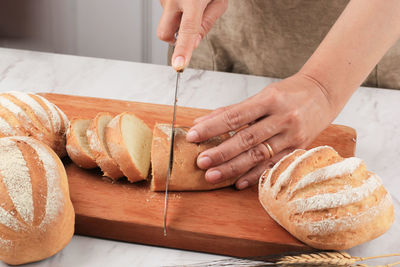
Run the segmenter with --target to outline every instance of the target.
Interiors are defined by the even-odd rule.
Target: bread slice
[[[150,157],[152,137],[152,131],[146,124],[132,113],[125,112],[113,118],[107,126],[105,131],[106,137],[106,142],[109,150],[112,157],[117,163],[124,174],[130,182],[134,182],[147,179],[150,166]]]
[[[124,176],[117,163],[111,156],[108,149],[105,139],[105,131],[107,124],[111,121],[113,117],[110,113],[104,112],[100,112],[91,122],[86,132],[88,143],[97,164],[101,169],[105,176],[109,177],[115,180]]]
[[[172,169],[172,174],[169,181],[169,190],[174,191],[183,191],[210,190],[225,187],[234,184],[237,178],[233,178],[216,184],[211,184],[205,180],[205,171],[197,167],[196,161],[199,154],[208,149],[216,146],[222,143],[229,136],[221,136],[213,138],[205,142],[199,143],[191,143],[186,141],[186,135],[189,127],[177,127],[175,130],[174,153],[174,159]],[[168,166],[170,143],[171,125],[163,124],[156,124],[154,128],[151,157],[152,165],[152,172],[151,191],[164,191],[165,189]]]
[[[95,158],[92,153],[89,146],[86,134],[86,132],[90,124],[91,120],[87,119],[73,119],[70,123],[70,125],[67,131],[67,140],[66,149],[68,154],[72,161],[80,167],[84,168],[89,169],[97,167],[96,163]]]

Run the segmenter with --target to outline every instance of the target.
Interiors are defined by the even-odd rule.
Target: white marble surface
[[[172,90],[175,80],[175,73],[170,67],[129,62],[81,57],[0,48],[0,92],[11,90],[60,93],[156,103],[168,104],[172,102]],[[396,221],[390,230],[384,235],[372,241],[349,250],[354,256],[364,256],[400,252],[400,162],[400,91],[368,88],[360,88],[353,96],[335,122],[353,127],[358,131],[358,138],[356,155],[365,160],[369,169],[378,173],[391,193],[395,203]],[[134,244],[79,236],[75,236],[70,244],[61,252],[49,259],[29,265],[30,266],[160,266],[207,262],[213,260],[227,258],[223,256]],[[256,93],[274,80],[270,78],[224,73],[193,70],[188,69],[182,76],[182,88],[179,94],[179,105],[211,109],[239,102]],[[392,261],[380,261],[381,264]]]

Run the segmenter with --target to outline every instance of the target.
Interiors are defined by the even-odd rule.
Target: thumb
[[[200,33],[201,29],[202,15],[205,7],[201,10],[196,10],[196,8],[192,8],[184,11],[182,17],[177,39],[174,51],[172,58],[172,65],[175,70],[182,70],[189,64],[193,51],[197,44],[201,39]]]

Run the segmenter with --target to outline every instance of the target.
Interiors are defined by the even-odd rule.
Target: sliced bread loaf
[[[199,154],[204,151],[221,144],[228,136],[219,136],[201,143],[191,143],[186,141],[186,135],[189,127],[175,127],[174,151],[173,164],[171,176],[169,180],[169,190],[174,191],[182,191],[209,190],[226,187],[234,184],[237,178],[232,178],[216,184],[211,184],[205,180],[205,171],[197,167],[196,160]],[[165,191],[166,179],[168,171],[168,165],[170,145],[171,140],[170,136],[171,132],[171,125],[165,124],[157,124],[154,126],[151,157],[152,167],[152,172],[151,191]]]
[[[91,120],[87,119],[73,119],[70,123],[70,125],[67,131],[67,142],[66,146],[67,152],[72,161],[80,167],[88,169],[97,167],[96,163],[95,158],[92,153],[89,146],[86,134],[86,132],[90,124]]]
[[[106,137],[106,142],[109,150],[112,157],[117,163],[124,174],[130,182],[134,182],[147,179],[150,166],[150,157],[152,137],[152,131],[146,124],[132,113],[125,112],[113,118],[107,126],[105,131]]]
[[[105,131],[106,127],[113,117],[110,113],[104,112],[100,112],[91,122],[87,130],[86,134],[90,149],[92,152],[96,162],[103,172],[105,176],[109,177],[115,180],[124,176],[117,163],[111,156],[108,149],[105,138]]]

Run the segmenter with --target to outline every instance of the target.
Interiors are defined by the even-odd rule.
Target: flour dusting
[[[1,117],[0,118],[0,133],[6,136],[16,135],[16,131],[15,130],[6,120]]]
[[[298,224],[299,227],[307,229],[310,233],[315,234],[322,234],[326,235],[337,232],[342,231],[354,230],[358,229],[361,223],[367,224],[378,216],[380,212],[384,211],[392,204],[392,200],[390,194],[386,194],[378,204],[378,205],[371,207],[364,211],[360,212],[355,215],[351,215],[336,219],[327,219],[315,222],[307,222]]]
[[[0,248],[7,250],[11,249],[11,248],[13,244],[14,243],[10,240],[7,240],[0,238]]]
[[[303,213],[309,211],[320,210],[339,207],[344,206],[358,202],[369,196],[375,190],[382,185],[379,180],[377,180],[375,175],[371,175],[361,186],[355,188],[348,186],[343,190],[333,193],[320,194],[304,199],[299,199],[289,202],[289,208],[294,210],[295,213]]]
[[[54,133],[58,133],[61,129],[61,119],[54,104],[50,102],[45,98],[39,95],[35,95],[38,97],[42,100],[50,112],[50,118],[53,125],[53,129]]]
[[[271,185],[271,178],[273,174],[283,161],[289,157],[296,152],[300,150],[301,149],[297,149],[292,152],[293,153],[288,154],[281,158],[281,160],[274,165],[270,171],[264,184],[264,188],[265,187],[269,188]]]
[[[50,132],[52,130],[51,125],[51,123],[44,108],[33,98],[29,95],[25,93],[16,91],[5,92],[14,97],[28,106],[33,110],[35,114]]]
[[[93,130],[89,129],[86,132],[88,142],[91,150],[96,152],[101,154],[102,150],[99,138],[98,137]]]
[[[15,231],[17,231],[21,229],[22,227],[21,223],[11,214],[2,208],[0,206],[0,224],[2,224],[7,227]]]
[[[291,175],[294,170],[300,162],[311,156],[315,153],[323,149],[327,148],[332,149],[331,147],[327,146],[320,146],[309,150],[297,158],[281,173],[273,187],[272,190],[273,197],[276,197],[280,190],[281,190],[282,186],[286,186],[289,183]]]
[[[0,105],[2,106],[13,114],[18,119],[21,117],[29,123],[33,124],[32,120],[29,117],[22,108],[21,108],[5,97],[1,95],[0,96]]]
[[[351,157],[345,159],[341,161],[327,166],[316,170],[306,175],[297,182],[296,186],[292,189],[288,195],[290,197],[298,190],[302,189],[311,184],[320,182],[335,178],[336,177],[353,173],[363,162],[361,159],[355,157]]]
[[[15,141],[11,139],[12,137],[0,138],[0,173],[3,178],[3,182],[17,211],[25,222],[29,224],[33,223],[33,201],[31,180],[28,167],[22,153],[19,149]]]
[[[40,226],[42,226],[54,220],[61,211],[64,204],[62,192],[60,185],[60,176],[58,172],[58,166],[56,161],[46,148],[39,143],[35,140],[27,137],[15,137],[15,139],[21,140],[25,142],[35,150],[38,155],[40,160],[43,164],[45,171],[45,178],[47,181],[47,190],[46,209],[45,216]]]

